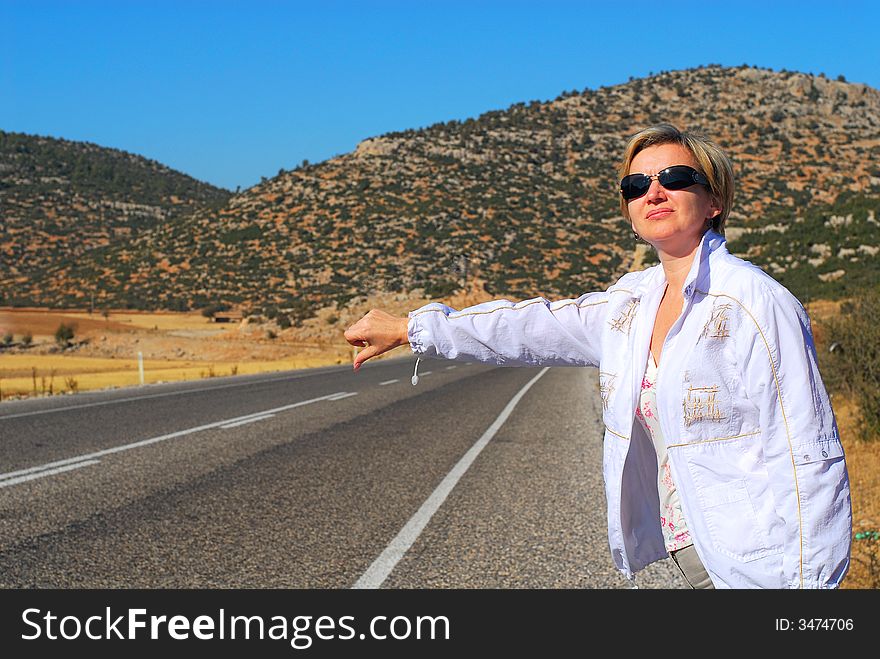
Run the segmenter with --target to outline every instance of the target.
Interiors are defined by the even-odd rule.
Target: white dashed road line
[[[246,419],[242,420],[232,423],[220,426],[220,428],[224,429],[228,429],[241,426],[246,424],[263,420],[274,417],[274,414],[263,414],[265,415],[256,416]]]
[[[391,379],[393,380],[389,380],[382,382],[379,383],[379,386],[383,386],[399,382],[399,379]]]
[[[331,397],[327,398],[328,401],[336,401],[353,396],[359,395],[357,392],[350,392],[346,393],[335,394]]]
[[[85,460],[79,462],[37,473],[11,478],[0,480],[0,488],[6,487],[42,477],[56,474],[91,465],[99,463],[99,460]]]
[[[338,392],[331,394],[272,409],[207,424],[95,452],[20,470],[0,474],[0,488],[33,479],[52,475],[98,462],[101,457],[181,437],[212,428],[229,428],[268,418],[280,412],[322,401],[333,401],[355,395],[357,392]]]

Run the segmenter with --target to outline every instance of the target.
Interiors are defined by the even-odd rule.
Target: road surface
[[[371,361],[356,374],[348,366],[168,384],[0,404],[0,587],[151,588],[630,588],[613,567],[607,543],[605,502],[601,477],[602,425],[595,370],[578,368],[520,369],[430,360],[421,362],[419,386],[410,384],[414,358]],[[639,587],[681,587],[685,584],[669,560],[638,574]]]

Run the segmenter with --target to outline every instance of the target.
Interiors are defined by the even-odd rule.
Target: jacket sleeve
[[[750,340],[745,341],[744,382],[750,398],[759,409],[764,455],[777,512],[784,525],[783,565],[785,585],[791,588],[837,588],[848,570],[851,540],[851,506],[849,484],[843,449],[829,399],[819,373],[809,318],[800,303],[787,291],[781,288],[763,291],[750,313],[753,323]]]
[[[431,303],[409,314],[408,336],[413,352],[419,356],[476,361],[508,366],[594,366],[599,363],[601,332],[607,304],[607,291],[582,295],[578,298],[551,302],[541,297],[515,303],[505,300],[487,302],[458,311],[442,304]]]

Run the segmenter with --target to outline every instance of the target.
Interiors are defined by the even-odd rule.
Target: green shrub
[[[448,278],[441,277],[436,279],[432,279],[425,284],[425,295],[430,298],[434,299],[441,298],[448,296],[455,292],[458,288],[458,284],[454,281]]]
[[[67,325],[63,323],[59,325],[59,326],[54,335],[57,344],[63,348],[69,347],[75,335],[75,327],[71,325]]]

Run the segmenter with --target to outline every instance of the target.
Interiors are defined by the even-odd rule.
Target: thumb
[[[358,371],[362,364],[366,361],[380,353],[380,350],[375,346],[369,345],[361,351],[359,351],[354,360],[354,371]]]

